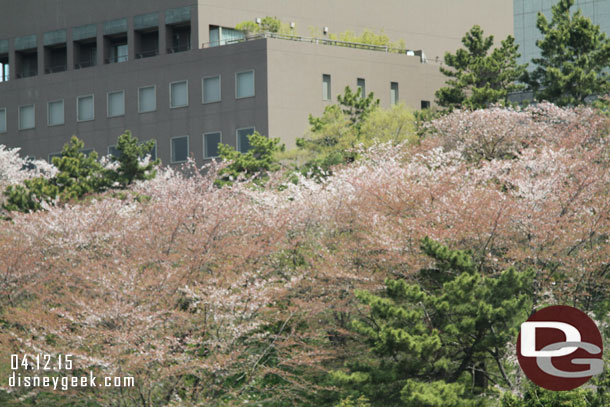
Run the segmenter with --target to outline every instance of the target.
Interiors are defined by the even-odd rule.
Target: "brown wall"
[[[296,22],[296,34],[303,36],[310,36],[310,27],[315,27],[318,35],[322,35],[322,28],[327,25],[331,34],[350,30],[360,33],[365,29],[382,30],[393,40],[404,39],[408,49],[423,49],[430,60],[437,56],[442,57],[446,51],[453,51],[459,47],[461,36],[473,26],[478,23],[487,33],[494,34],[498,41],[513,33],[513,9],[512,0],[382,0],[378,1],[364,0],[309,0],[305,1],[284,0],[199,0],[200,42],[204,43],[210,41],[206,27],[212,24],[232,27],[239,22],[267,16],[275,16],[286,22]]]
[[[444,77],[439,73],[437,65],[421,63],[419,57],[317,44],[301,43],[290,41],[270,40],[268,47],[269,101],[269,126],[271,135],[282,138],[287,143],[287,147],[294,147],[295,137],[301,137],[308,126],[308,114],[320,115],[324,107],[337,101],[337,95],[342,94],[346,86],[356,89],[358,77],[365,79],[366,93],[373,92],[380,101],[381,107],[388,108],[390,104],[390,82],[399,83],[399,101],[414,109],[419,109],[422,100],[434,102],[434,93],[444,82]],[[322,101],[322,74],[331,74],[331,101]]]
[[[59,152],[63,144],[68,141],[71,135],[77,135],[85,141],[85,146],[106,155],[107,147],[116,144],[117,137],[127,128],[141,139],[157,139],[159,157],[166,163],[170,162],[170,137],[189,135],[190,151],[200,160],[203,154],[202,137],[203,132],[222,131],[223,143],[235,145],[235,129],[254,125],[262,134],[267,134],[266,40],[246,43],[160,56],[150,58],[22,79],[0,83],[0,108],[7,108],[8,133],[0,134],[0,143],[12,147],[21,147],[24,154],[46,158],[49,153]],[[235,99],[235,72],[255,69],[255,98]],[[189,107],[169,109],[169,85],[172,81],[189,80]],[[221,74],[221,102],[202,105],[202,77]],[[148,113],[138,113],[138,87],[157,85],[157,111]],[[94,94],[95,121],[76,122],[76,100],[78,96]],[[107,118],[107,92],[125,89],[125,116]],[[47,127],[47,101],[64,99],[65,125]],[[18,106],[36,104],[36,129],[18,130]]]

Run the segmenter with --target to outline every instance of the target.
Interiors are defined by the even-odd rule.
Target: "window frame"
[[[4,108],[0,108],[0,111],[4,111],[4,131],[0,130],[0,134],[4,134],[8,132],[8,124],[7,109],[5,106]]]
[[[250,134],[254,134],[256,131],[256,127],[253,125],[245,127],[238,128],[237,127],[235,131],[236,139],[236,149],[238,152],[245,153],[241,151],[239,137],[239,131],[242,130],[249,129],[253,129],[253,132]]]
[[[322,77],[322,85],[324,85],[325,81],[325,77],[328,77],[328,95],[324,94],[324,87],[323,89],[322,96],[322,100],[325,101],[332,101],[332,79],[331,74],[324,74],[323,72]]]
[[[123,90],[119,90],[111,91],[107,92],[107,118],[112,118],[125,116],[126,114],[126,94],[125,89],[121,89]],[[123,95],[123,113],[118,115],[110,115],[110,96],[111,94],[115,94],[118,93],[122,93]]]
[[[256,87],[255,82],[256,78],[255,69],[249,69],[247,70],[235,72],[235,98],[236,100],[241,99],[254,98],[256,95]],[[253,94],[248,96],[244,96],[238,97],[238,76],[239,74],[248,73],[248,72],[252,72],[253,82]]]
[[[47,102],[47,126],[50,127],[54,127],[58,126],[65,125],[65,103],[64,99],[58,99],[54,100],[51,100]],[[51,124],[50,121],[51,116],[50,113],[50,106],[52,103],[56,103],[57,102],[62,102],[63,112],[62,123],[58,124]]]
[[[49,153],[47,156],[47,160],[51,165],[52,163],[52,158],[55,157],[62,157],[62,152],[52,152],[54,153]]]
[[[158,110],[157,101],[157,86],[158,85],[154,84],[153,85],[149,85],[138,87],[138,112],[139,114],[155,112]],[[154,110],[144,111],[141,110],[141,97],[140,93],[141,89],[147,89],[149,88],[153,88],[154,90],[155,104],[155,108]]]
[[[222,101],[222,81],[221,74],[217,74],[219,75],[204,76],[202,79],[202,104],[207,104],[218,103]],[[219,84],[219,98],[218,100],[210,101],[206,101],[205,98],[205,80],[212,78],[218,78]]]
[[[28,104],[26,105],[19,105],[18,110],[18,129],[19,131],[26,130],[31,130],[36,128],[36,104]],[[34,116],[33,127],[23,128],[22,129],[21,118],[21,109],[24,107],[31,107],[29,106],[33,107]]]
[[[358,77],[357,80],[356,89],[359,90],[361,89],[361,91],[359,91],[361,98],[366,98],[366,79],[361,77]],[[360,86],[360,82],[362,82],[362,86]]]
[[[215,134],[220,134],[220,138],[219,143],[222,143],[223,138],[222,133],[222,131],[218,130],[220,131],[213,131],[205,132],[202,134],[203,142],[203,158],[206,159],[212,159],[220,157],[220,155],[214,156],[208,156],[206,153],[206,142],[205,137],[206,135]]]
[[[181,136],[175,136],[170,138],[170,163],[173,164],[177,164],[187,162],[188,160],[189,155],[190,151],[190,143],[189,136],[187,135],[183,135]],[[185,160],[179,161],[175,161],[174,158],[174,151],[173,140],[182,138],[186,137],[187,143],[187,157]]]
[[[399,104],[400,98],[399,83],[397,82],[391,81],[390,84],[390,106],[394,106]],[[393,90],[393,85],[396,85],[395,98],[395,100],[393,100],[392,95]]]
[[[89,94],[85,95],[77,96],[76,105],[76,119],[77,123],[79,122],[83,122],[94,121],[95,119],[95,99],[94,94]],[[91,97],[93,109],[93,116],[91,119],[87,119],[81,120],[79,116],[79,103],[80,99],[85,98],[90,97]]]
[[[114,145],[109,145],[107,148],[107,156],[108,156],[112,155],[111,151],[111,147],[112,148],[116,149],[117,148],[117,144],[112,144]]]
[[[153,147],[155,151],[155,155],[154,159],[151,155],[151,159],[154,161],[158,159],[158,146],[157,139],[149,139],[153,141],[154,141],[154,147]],[[190,149],[190,146],[189,147]]]
[[[189,90],[188,79],[184,80],[182,80],[174,81],[169,83],[169,105],[170,109],[175,109],[184,108],[189,106]],[[177,106],[172,106],[172,85],[173,85],[177,83],[186,83],[186,103],[185,105]]]

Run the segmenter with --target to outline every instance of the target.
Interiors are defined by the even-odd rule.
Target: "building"
[[[520,55],[519,64],[529,63],[528,69],[532,70],[535,66],[531,63],[531,59],[540,57],[540,51],[535,42],[543,38],[536,25],[538,12],[542,12],[550,22],[552,15],[552,6],[557,4],[558,0],[513,0],[514,26],[514,34],[516,42],[519,46]],[[602,31],[610,34],[610,0],[576,0],[572,10],[581,8],[583,15],[591,19],[593,23],[599,25]]]
[[[255,130],[270,137],[279,137],[290,148],[306,129],[308,114],[318,115],[348,86],[374,92],[384,107],[400,102],[416,109],[433,104],[435,90],[445,82],[438,68],[444,52],[458,49],[462,35],[475,23],[500,39],[512,33],[511,5],[504,0],[387,0],[376,2],[361,0],[311,0],[307,2],[280,0],[226,0],[220,3],[209,0],[22,0],[6,4],[0,17],[0,144],[22,148],[23,154],[43,158],[57,154],[73,133],[85,141],[86,147],[102,154],[113,151],[118,136],[128,128],[140,139],[156,139],[156,154],[166,163],[180,163],[190,154],[200,161],[217,155],[217,142],[229,143],[244,152],[248,147],[247,136]],[[329,34],[351,30],[358,33],[365,29],[382,30],[393,40],[405,40],[406,49],[397,50],[328,41]],[[240,22],[252,21],[273,15],[292,26],[292,36],[263,35],[251,39],[233,28]]]

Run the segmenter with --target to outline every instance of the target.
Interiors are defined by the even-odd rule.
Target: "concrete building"
[[[518,63],[529,63],[528,69],[532,70],[535,66],[531,63],[531,59],[540,57],[540,51],[535,42],[543,38],[536,25],[538,12],[542,12],[550,22],[552,15],[552,6],[557,4],[558,0],[513,0],[514,26],[514,34],[521,56]],[[576,0],[572,10],[575,11],[580,8],[582,11],[583,15],[591,19],[593,23],[599,25],[602,31],[610,35],[610,0]]]
[[[226,0],[220,3],[209,0],[22,0],[5,5],[0,17],[0,144],[21,148],[24,154],[41,158],[56,154],[73,133],[85,141],[86,147],[102,154],[112,151],[119,135],[128,128],[140,139],[156,139],[156,154],[166,163],[180,163],[190,154],[200,161],[217,155],[217,142],[229,143],[244,152],[248,147],[247,136],[255,130],[270,137],[279,137],[289,148],[306,131],[308,114],[318,115],[348,86],[374,92],[383,107],[402,102],[415,109],[433,104],[435,90],[445,82],[437,68],[444,52],[458,49],[462,35],[475,23],[500,39],[512,34],[511,3],[504,0],[387,0],[376,2],[361,0],[313,0],[306,2],[279,0]],[[393,40],[405,40],[406,49],[397,50],[328,41],[328,35],[349,30],[359,33],[366,29],[382,31]],[[252,21],[272,15],[293,26],[291,36],[265,35],[249,39],[233,28],[242,21]]]

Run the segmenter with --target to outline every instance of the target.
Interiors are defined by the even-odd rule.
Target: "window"
[[[124,91],[117,91],[113,92],[109,92],[107,98],[107,113],[108,117],[114,117],[121,116],[125,115],[125,95]]]
[[[366,80],[362,78],[358,78],[357,81],[357,87],[359,95],[363,98],[367,97],[366,96],[365,81]]]
[[[35,128],[35,105],[27,105],[25,106],[19,106],[19,129],[22,130],[31,129]]]
[[[396,82],[391,82],[390,91],[390,105],[394,105],[398,104],[399,98],[399,94],[398,83]]]
[[[115,146],[117,145],[113,145],[108,147],[108,155],[111,155],[117,158],[120,158],[121,154],[121,151]]]
[[[217,102],[221,100],[221,81],[220,76],[215,76],[213,77],[209,77],[203,78],[203,103],[208,103]]]
[[[151,112],[156,110],[156,86],[152,86],[142,87],[138,89],[138,110],[140,113]]]
[[[112,44],[110,50],[110,58],[109,58],[111,63],[115,62],[119,63],[122,62],[126,62],[128,59],[128,44]]]
[[[254,70],[236,73],[236,98],[240,98],[253,97],[255,94],[254,71]]]
[[[4,133],[7,132],[7,125],[6,108],[2,108],[1,110],[0,108],[0,133]]]
[[[157,144],[156,140],[152,140],[154,141],[154,144],[152,148],[149,152],[150,156],[151,156],[151,160],[155,161],[157,158]]]
[[[55,126],[64,124],[64,100],[54,101],[48,102],[48,126]]]
[[[251,148],[248,136],[252,135],[255,131],[254,127],[247,128],[237,129],[236,133],[237,137],[237,150],[243,153],[247,152]]]
[[[182,136],[180,137],[175,137],[171,139],[171,159],[172,163],[177,163],[186,161],[188,157],[189,151],[189,143],[188,136]]]
[[[421,109],[426,109],[430,108],[430,101],[422,100],[421,103]]]
[[[49,163],[53,164],[53,158],[56,157],[60,158],[64,155],[60,152],[56,152],[58,153],[51,153],[48,155],[48,159]]]
[[[81,96],[77,98],[77,121],[87,121],[94,120],[94,99],[93,95],[89,95],[85,96]]]
[[[237,30],[231,28],[214,26],[210,26],[209,32],[210,40],[210,45],[211,47],[239,42],[245,39],[245,35],[243,31]]]
[[[185,107],[188,106],[188,81],[181,81],[177,82],[170,83],[170,107],[173,108]]]
[[[332,99],[331,98],[331,76],[327,74],[323,74],[322,77],[322,99],[327,101]]]
[[[210,158],[219,157],[218,146],[221,141],[221,132],[213,132],[211,133],[206,133],[203,135],[204,139],[204,158]]]

